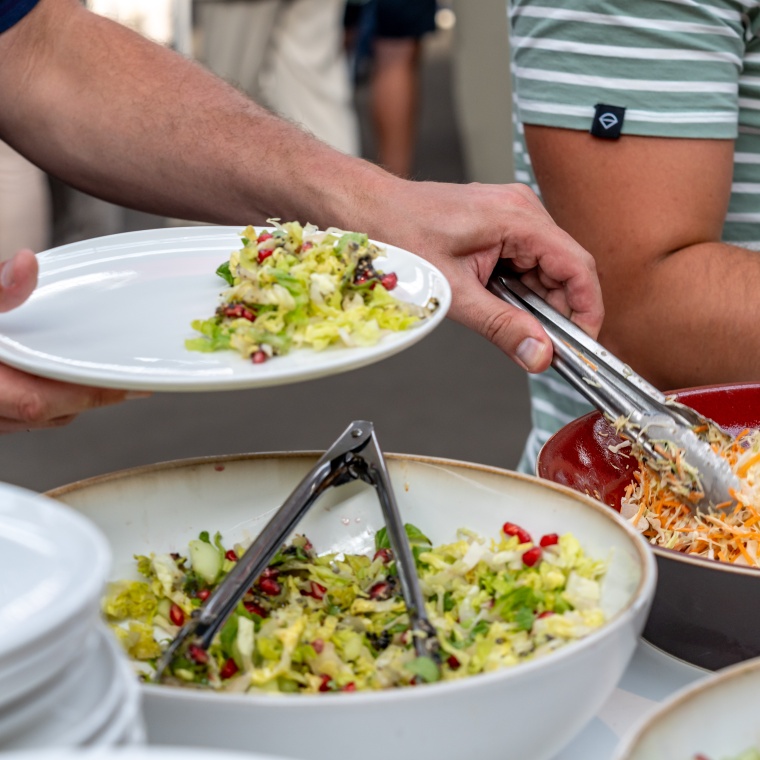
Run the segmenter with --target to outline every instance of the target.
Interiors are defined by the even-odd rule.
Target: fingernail
[[[149,397],[153,395],[152,392],[129,391],[125,395],[125,400],[129,400]]]
[[[15,259],[11,259],[5,262],[0,273],[0,284],[4,288],[11,288],[14,284],[14,269]]]
[[[525,338],[518,346],[516,350],[516,356],[530,371],[540,360],[544,351],[544,344],[533,338]]]

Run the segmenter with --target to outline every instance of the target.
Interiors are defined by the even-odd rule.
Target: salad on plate
[[[386,333],[408,330],[432,313],[437,305],[433,299],[423,307],[400,300],[391,294],[398,284],[398,275],[375,268],[375,263],[383,254],[382,248],[368,239],[367,235],[330,228],[321,232],[314,225],[270,220],[274,227],[260,231],[249,225],[241,234],[242,247],[216,270],[229,286],[213,316],[193,321],[191,326],[202,336],[185,341],[187,349],[199,351],[233,350],[257,364],[300,347],[321,350],[334,345],[350,346],[374,346]]]

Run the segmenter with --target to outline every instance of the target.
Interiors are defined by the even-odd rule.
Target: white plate
[[[120,682],[121,701],[107,721],[102,723],[98,731],[89,735],[84,743],[90,747],[116,746],[123,743],[140,743],[131,739],[136,736],[144,736],[145,732],[142,711],[142,696],[139,682],[134,676],[134,670],[112,632],[104,627],[103,634],[110,658],[115,669],[114,680]]]
[[[72,510],[40,495],[14,486],[0,483],[0,706],[33,689],[58,669],[63,670],[77,648],[71,648],[71,634],[94,618],[110,564],[110,554],[106,540],[93,524]]]
[[[402,249],[386,245],[386,257],[378,259],[378,268],[399,275],[394,296],[422,306],[435,297],[441,305],[435,313],[410,330],[384,336],[375,347],[336,347],[317,352],[305,348],[256,366],[233,351],[204,353],[186,350],[185,339],[199,336],[190,326],[192,320],[213,315],[225,284],[214,272],[240,246],[239,227],[197,227],[124,233],[60,247],[41,254],[39,287],[29,301],[14,311],[0,315],[0,361],[35,374],[81,384],[149,391],[201,391],[262,387],[316,378],[364,366],[399,352],[420,340],[441,322],[450,306],[451,292],[445,277],[426,261]]]
[[[93,651],[98,643],[96,635],[91,632],[80,652],[58,676],[2,711],[0,715],[0,747],[23,732],[29,732],[30,727],[41,724],[55,707],[69,698],[74,689],[80,687],[84,677],[88,675],[87,670],[91,662]]]
[[[186,746],[125,746],[123,747],[113,747],[78,749],[62,748],[50,748],[2,753],[3,760],[285,760],[283,756],[257,753],[247,751],[241,752]]]
[[[51,746],[71,747],[82,746],[101,733],[107,731],[112,722],[121,721],[123,708],[128,702],[130,711],[135,712],[135,681],[125,669],[122,655],[117,649],[111,634],[103,627],[99,626],[91,631],[92,645],[87,649],[85,661],[77,664],[77,668],[67,675],[68,690],[64,698],[59,700],[30,731],[11,738],[3,745],[3,749],[41,748]]]

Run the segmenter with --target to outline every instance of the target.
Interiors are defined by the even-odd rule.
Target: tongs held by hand
[[[538,320],[551,339],[553,346],[552,366],[564,379],[619,427],[623,435],[641,448],[650,463],[672,458],[679,451],[685,464],[697,470],[696,492],[702,494],[691,506],[698,507],[727,507],[735,501],[732,491],[739,491],[739,481],[726,460],[715,453],[710,445],[695,434],[694,429],[706,425],[720,429],[717,424],[694,410],[667,397],[547,303],[513,274],[507,274],[499,269],[492,274],[487,286],[490,291],[509,304],[529,313]]]
[[[212,594],[182,627],[158,661],[154,678],[158,682],[176,655],[186,646],[194,645],[205,651],[245,594],[265,569],[299,522],[318,498],[330,488],[357,480],[363,481],[374,488],[380,502],[409,618],[416,654],[430,658],[439,665],[439,644],[435,630],[427,617],[414,559],[398,509],[383,454],[377,442],[373,424],[366,421],[354,421],[321,458],[290,495]]]

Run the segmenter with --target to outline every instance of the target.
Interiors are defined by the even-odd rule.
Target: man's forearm
[[[352,218],[350,209],[380,203],[395,179],[370,164],[341,156],[294,126],[274,116],[193,63],[71,3],[45,0],[10,33],[16,36],[8,50],[0,49],[2,91],[16,90],[15,107],[0,116],[0,128],[5,139],[49,171],[80,188],[119,203],[177,217],[241,224],[276,215],[320,223]],[[29,66],[30,50],[46,58]]]
[[[720,243],[701,243],[661,257],[634,276],[612,282],[602,281],[607,316],[599,339],[662,389],[671,389],[725,382],[760,379],[760,313],[757,306],[760,295],[760,253]]]

